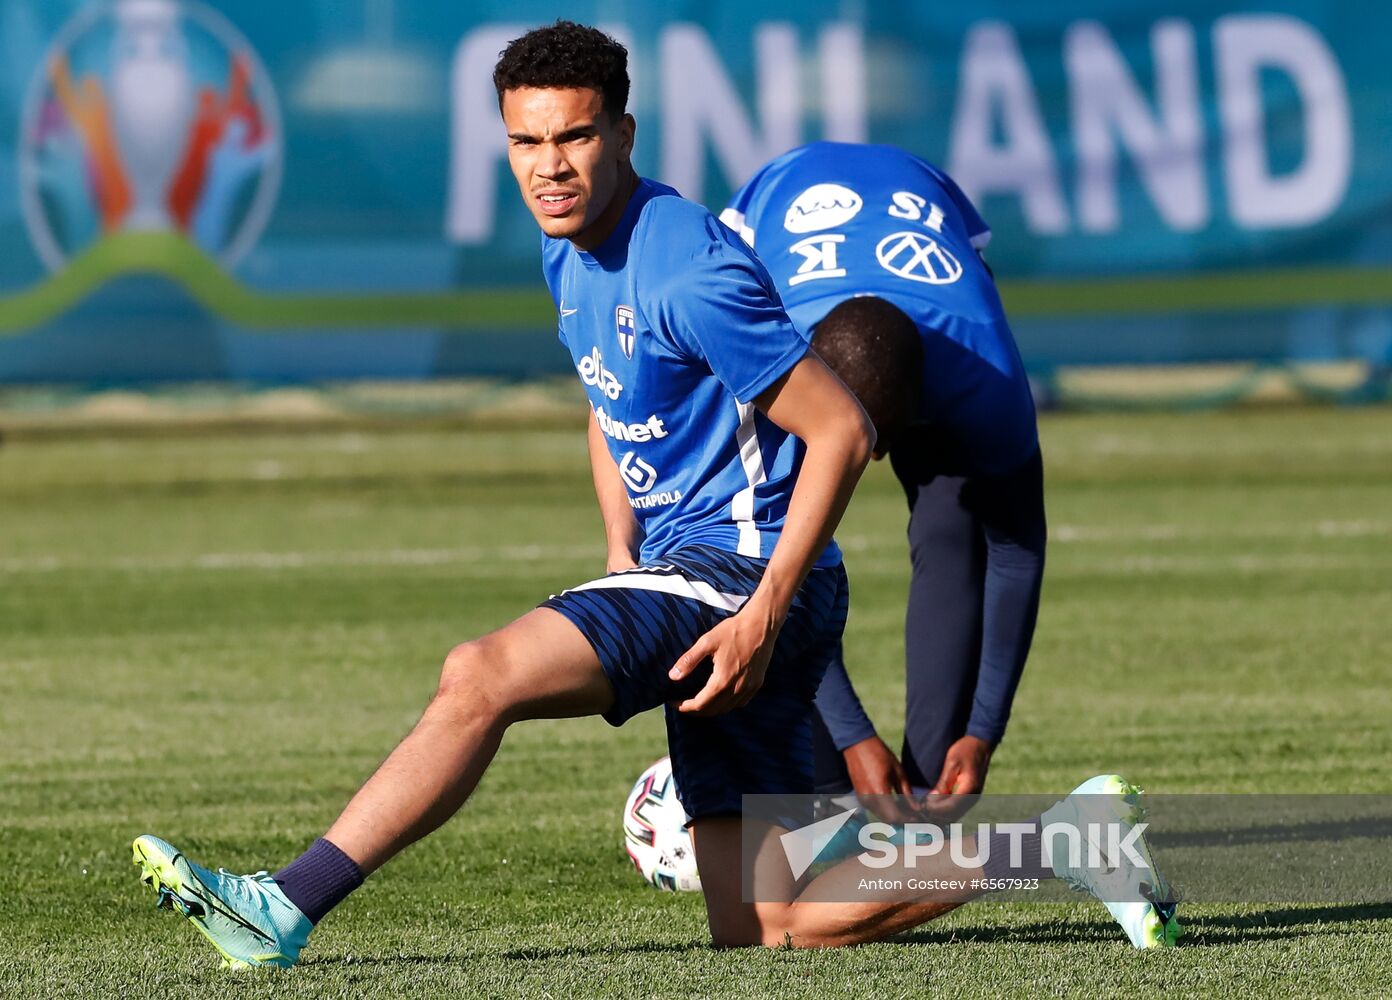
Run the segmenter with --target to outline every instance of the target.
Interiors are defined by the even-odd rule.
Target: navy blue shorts
[[[842,565],[813,569],[797,594],[777,640],[763,686],[747,706],[713,717],[680,714],[669,704],[696,694],[710,677],[709,663],[678,684],[667,678],[672,665],[701,635],[737,611],[755,590],[768,562],[697,544],[663,555],[660,563],[610,575],[561,593],[540,605],[558,611],[577,626],[595,650],[614,691],[614,703],[603,718],[616,727],[641,712],[664,704],[671,760],[682,804],[691,819],[740,813],[742,795],[813,792],[812,733],[813,699],[828,663],[837,652],[847,616],[849,589]]]

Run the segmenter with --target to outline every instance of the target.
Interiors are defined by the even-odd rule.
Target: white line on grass
[[[1348,538],[1392,535],[1392,522],[1365,520],[1340,521],[1322,520],[1318,522],[1257,524],[1238,526],[1193,527],[1174,524],[1156,524],[1121,526],[1050,525],[1050,541],[1064,543],[1110,541],[1158,541],[1230,538],[1260,539],[1265,538]]]
[[[181,570],[261,570],[274,571],[328,567],[427,566],[477,563],[495,568],[517,562],[602,560],[603,550],[599,544],[555,546],[521,545],[346,551],[300,551],[208,553],[185,556],[138,556],[88,559],[48,556],[0,559],[0,573],[42,573],[76,569],[127,572],[163,572]],[[1392,535],[1392,522],[1364,520],[1341,521],[1323,520],[1315,522],[1203,528],[1161,524],[1110,527],[1106,526],[1056,525],[1050,528],[1050,541],[1057,544],[1104,542],[1194,540],[1232,538],[1303,538],[1312,540]],[[1273,559],[1313,559],[1308,568],[1321,568],[1320,556],[1281,557],[1236,555],[1228,557],[1186,556],[1186,565],[1243,569],[1279,566]],[[848,535],[837,539],[846,553],[899,552],[904,544],[897,539],[887,541],[862,535]],[[1110,561],[1109,566],[1135,572],[1156,569],[1179,557],[1139,556]]]
[[[1177,556],[1142,556],[1070,565],[1066,571],[1071,575],[1109,575],[1113,576],[1179,574],[1241,573],[1246,574],[1366,570],[1392,566],[1392,560],[1353,556],[1328,556],[1310,553],[1294,553],[1285,555]]]
[[[479,562],[497,566],[512,562],[535,562],[545,560],[602,560],[604,547],[597,545],[557,547],[536,545],[422,549],[401,549],[356,551],[207,553],[188,557],[123,557],[101,560],[62,559],[54,557],[0,560],[0,572],[50,572],[71,569],[96,569],[130,572],[147,572],[181,570],[278,570],[325,567],[390,566],[428,566]]]

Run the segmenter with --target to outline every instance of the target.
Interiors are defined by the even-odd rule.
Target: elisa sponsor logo
[[[595,347],[589,355],[581,359],[577,366],[577,371],[582,383],[595,387],[610,400],[617,400],[623,391],[623,386],[613,372],[604,367],[602,355],[599,348]]]

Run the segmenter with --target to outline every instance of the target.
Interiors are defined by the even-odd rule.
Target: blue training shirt
[[[686,200],[669,187],[641,179],[613,233],[592,252],[581,251],[567,240],[543,238],[543,270],[559,314],[559,336],[570,352],[645,535],[640,558],[647,563],[684,544],[706,544],[746,556],[768,558],[779,536],[803,453],[802,443],[758,412],[752,401],[797,364],[807,352],[807,343],[786,316],[770,276],[750,250],[703,207]],[[841,555],[832,542],[818,564],[835,565]]]
[[[734,196],[721,218],[754,248],[772,276],[791,320],[809,340],[817,323],[837,304],[855,295],[875,295],[899,307],[917,323],[924,345],[923,389],[920,419],[948,432],[965,452],[975,474],[1009,473],[1031,457],[1038,445],[1034,406],[1026,375],[992,278],[977,252],[989,242],[990,230],[953,180],[932,165],[896,147],[819,142],[797,148],[763,166]]]

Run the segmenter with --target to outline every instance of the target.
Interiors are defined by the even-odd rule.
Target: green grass
[[[385,869],[318,930],[302,966],[287,975],[219,973],[211,951],[137,883],[128,841],[154,831],[210,863],[246,870],[283,865],[320,832],[426,703],[444,652],[598,570],[602,553],[578,426],[554,431],[370,430],[331,433],[10,440],[0,454],[0,996],[44,997],[770,996],[1385,996],[1392,978],[1392,906],[1191,905],[1185,947],[1166,954],[1133,953],[1097,904],[974,904],[895,943],[824,953],[710,951],[700,899],[651,891],[626,867],[617,815],[631,779],[663,750],[660,718],[642,717],[619,731],[593,720],[525,724],[509,734],[497,762],[461,816]],[[1392,690],[1392,410],[1287,409],[1209,414],[1058,417],[1044,423],[1053,545],[1036,648],[990,780],[995,792],[1065,790],[1088,773],[1118,769],[1153,791],[1392,792]],[[886,467],[873,467],[842,530],[855,596],[847,647],[868,705],[891,741],[898,736],[905,564],[902,499]]]

